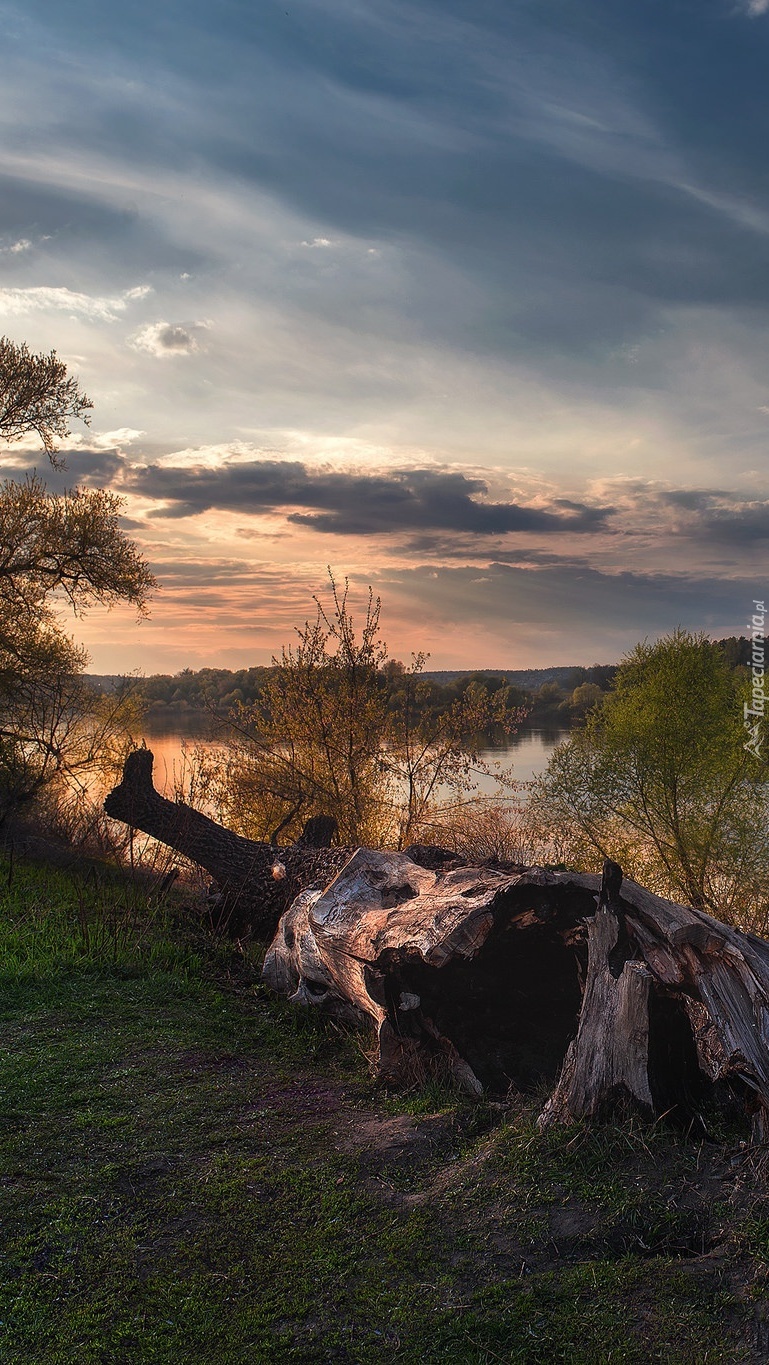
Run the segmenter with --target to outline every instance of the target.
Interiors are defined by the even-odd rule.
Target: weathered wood
[[[120,784],[107,796],[103,806],[108,815],[163,842],[204,868],[215,879],[221,895],[221,912],[231,925],[270,938],[281,914],[301,890],[309,885],[325,885],[353,852],[349,849],[327,847],[333,823],[328,821],[304,829],[301,844],[279,848],[239,836],[182,802],[172,802],[159,794],[152,783],[153,751],[143,747],[128,754]]]
[[[619,896],[622,874],[616,864],[606,863],[597,912],[587,927],[588,971],[577,1033],[567,1050],[559,1081],[539,1118],[540,1128],[581,1118],[593,1118],[624,1095],[651,1114],[654,1106],[649,1082],[650,1006],[653,977],[645,962],[625,957],[630,946]]]
[[[470,1094],[558,1079],[541,1118],[541,1126],[597,1116],[625,1097],[650,1114],[673,1113],[691,1122],[714,1082],[729,1080],[743,1091],[760,1135],[769,1111],[769,944],[715,921],[703,912],[669,902],[622,878],[619,867],[607,865],[603,882],[597,876],[532,869],[517,874],[485,868],[426,869],[397,854],[358,850],[327,889],[307,892],[285,912],[264,962],[264,981],[296,1002],[369,1018],[376,1028],[381,1074],[405,1082],[436,1071],[450,1074]]]
[[[464,867],[444,851],[416,848],[404,854],[375,850],[312,849],[300,844],[281,849],[239,838],[189,807],[163,799],[151,786],[152,754],[145,749],[129,757],[121,784],[104,803],[108,813],[162,840],[204,866],[239,904],[241,922],[272,938],[264,964],[264,982],[295,1002],[373,1023],[382,1077],[404,1083],[435,1073],[448,1075],[470,1094],[550,1083],[555,1087],[541,1117],[541,1125],[599,1116],[621,1098],[657,1115],[670,1112],[691,1122],[714,1087],[726,1082],[752,1112],[756,1137],[769,1135],[769,944],[693,909],[666,900],[625,879],[616,864],[606,864],[603,877],[538,868]]]
[[[581,1001],[577,956],[569,935],[581,936],[580,918],[595,911],[592,879],[534,869],[523,874],[476,868],[429,870],[401,854],[359,849],[325,891],[305,892],[284,915],[265,959],[264,980],[274,989],[299,1003],[352,1010],[372,1020],[378,1033],[381,1072],[391,1078],[412,1079],[436,1070],[450,1073],[465,1090],[478,1095],[485,1085],[506,1089],[522,1069],[534,1073],[544,1055],[556,1069],[565,1052]],[[557,906],[557,892],[570,891]]]

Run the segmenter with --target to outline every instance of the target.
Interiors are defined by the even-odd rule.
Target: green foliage
[[[573,711],[580,715],[584,715],[595,706],[602,702],[605,694],[597,683],[585,682],[575,688],[570,699],[570,704]]]
[[[0,969],[6,989],[24,982],[56,983],[80,972],[99,973],[109,970],[132,974],[146,970],[200,971],[199,958],[179,936],[175,942],[170,936],[175,898],[169,898],[170,879],[165,876],[165,865],[132,878],[105,864],[99,871],[94,862],[75,873],[31,865],[12,856],[0,859]]]
[[[265,666],[236,670],[205,668],[199,670],[185,669],[174,675],[151,675],[138,681],[141,699],[148,708],[159,711],[185,712],[189,710],[205,711],[223,714],[238,704],[252,705],[260,698],[262,682],[271,670]]]
[[[607,855],[620,862],[627,873],[659,892],[763,930],[769,889],[769,779],[768,765],[745,751],[743,722],[744,678],[730,667],[722,650],[702,636],[679,630],[653,644],[641,644],[621,663],[605,703],[590,713],[585,727],[557,749],[533,799],[541,821],[570,831],[570,857],[589,866]]]
[[[574,693],[586,684],[598,688],[601,695],[607,691],[616,672],[614,665],[594,665],[588,668],[561,669],[562,681],[543,694],[511,679],[511,674],[490,671],[425,673],[420,681],[425,685],[421,705],[437,711],[449,708],[473,680],[480,682],[491,696],[506,688],[508,706],[526,708],[533,723],[554,723],[561,727],[568,726],[574,718]],[[174,674],[153,674],[141,680],[140,693],[147,706],[158,711],[184,712],[188,710],[213,711],[222,715],[238,701],[251,705],[259,700],[263,683],[273,670],[267,665],[236,670],[205,668],[198,670],[186,668]],[[402,661],[391,659],[386,661],[383,672],[391,707],[397,706],[406,668]],[[750,641],[741,638],[720,641],[731,667],[743,666],[750,658]],[[580,693],[580,697],[600,698],[596,692]],[[578,718],[583,709],[580,703],[577,709]]]
[[[136,709],[125,688],[106,701],[81,679],[87,655],[66,633],[59,618],[62,602],[78,615],[93,605],[130,601],[142,615],[154,580],[144,560],[119,527],[121,500],[107,490],[78,490],[59,495],[50,493],[41,479],[33,475],[22,482],[6,481],[0,486],[0,821],[10,808],[31,801],[51,783],[91,772],[109,762],[121,740],[125,743]],[[85,417],[92,405],[53,354],[44,358],[3,338],[0,342],[0,436],[10,441],[37,430],[54,465],[55,438],[67,435],[69,417]]]
[[[139,689],[143,701],[152,711],[180,713],[198,710],[221,716],[238,703],[253,706],[259,702],[265,685],[280,666],[278,662],[270,666],[258,666],[236,670],[205,668],[198,670],[186,668],[173,675],[167,674],[150,675],[140,680]],[[501,701],[500,692],[504,694],[507,706],[529,708],[532,703],[531,694],[507,681],[504,676],[484,671],[464,674],[458,673],[448,681],[437,680],[432,673],[421,673],[419,692],[411,700],[420,712],[439,713],[450,709],[474,682],[484,686],[489,696]],[[381,682],[387,692],[389,709],[396,710],[402,703],[407,674],[414,673],[413,662],[408,667],[398,660],[387,658],[381,671]]]

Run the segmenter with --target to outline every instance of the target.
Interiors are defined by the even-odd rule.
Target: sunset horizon
[[[767,337],[769,333],[769,191],[764,168],[769,11],[764,3],[644,4],[439,5],[430,0],[381,0],[365,9],[337,0],[250,9],[139,5],[109,15],[80,0],[81,25],[44,0],[11,10],[0,150],[0,331],[38,352],[57,351],[94,403],[92,427],[76,423],[54,472],[32,437],[3,451],[4,477],[22,478],[35,468],[51,489],[109,487],[124,499],[124,526],[159,580],[148,620],[139,623],[126,605],[66,625],[88,649],[93,673],[265,665],[311,614],[331,567],[359,615],[369,586],[382,600],[382,634],[394,658],[427,651],[433,669],[541,667],[617,660],[637,643],[681,627],[717,638],[745,633],[752,600],[763,596],[769,516]]]

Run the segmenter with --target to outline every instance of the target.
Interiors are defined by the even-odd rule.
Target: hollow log
[[[414,847],[405,853],[310,847],[304,841],[283,849],[240,838],[188,806],[166,800],[152,787],[152,753],[141,749],[128,757],[121,783],[104,802],[107,813],[161,840],[206,868],[235,905],[238,923],[272,939],[264,962],[263,981],[296,1003],[374,1024],[377,1066],[383,1079],[401,1084],[443,1074],[472,1095],[551,1087],[551,1094],[540,1116],[540,1126],[596,1118],[627,1102],[650,1116],[666,1114],[706,1131],[702,1114],[711,1102],[739,1104],[751,1114],[755,1139],[769,1140],[769,943],[724,924],[701,911],[663,899],[625,878],[617,864],[606,863],[603,877],[540,868],[464,867],[444,851]]]
[[[111,791],[103,804],[106,814],[168,845],[206,870],[216,882],[218,916],[240,932],[247,930],[268,939],[274,931],[280,916],[302,889],[313,885],[324,887],[349,858],[353,850],[327,846],[335,822],[328,817],[317,817],[306,825],[297,844],[278,849],[268,843],[249,840],[233,833],[183,802],[171,802],[157,791],[152,782],[153,752],[143,747],[128,754],[120,784]]]
[[[740,1105],[752,1114],[757,1138],[769,1130],[769,944],[719,922],[700,911],[668,901],[623,878],[619,866],[607,862],[603,877],[535,868],[517,873],[479,867],[429,870],[401,854],[358,850],[327,888],[304,891],[282,917],[264,963],[264,982],[294,1002],[372,1021],[376,1030],[378,1067],[383,1078],[401,1083],[443,1073],[473,1096],[555,1084],[539,1120],[541,1126],[599,1117],[628,1102],[650,1115],[669,1114],[701,1131],[709,1098]]]

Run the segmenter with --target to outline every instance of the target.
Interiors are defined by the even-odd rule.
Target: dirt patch
[[[340,1148],[350,1154],[359,1155],[362,1173],[381,1174],[396,1171],[400,1174],[416,1173],[420,1169],[451,1157],[457,1146],[460,1130],[455,1120],[438,1114],[415,1118],[408,1116],[383,1117],[375,1114],[346,1114],[343,1126],[337,1130]]]
[[[246,1121],[264,1118],[266,1111],[274,1114],[277,1125],[323,1128],[325,1140],[331,1139],[336,1150],[358,1159],[362,1177],[397,1177],[402,1183],[410,1184],[421,1174],[434,1175],[436,1164],[454,1159],[464,1135],[456,1114],[435,1114],[417,1117],[385,1114],[356,1105],[353,1095],[342,1087],[318,1081],[303,1079],[295,1083],[271,1086],[262,1092],[257,1103],[243,1114]]]

